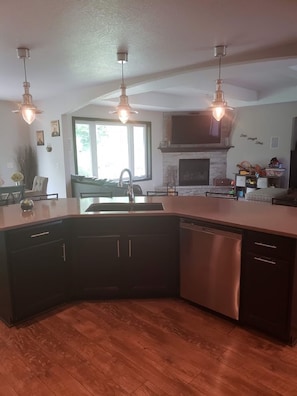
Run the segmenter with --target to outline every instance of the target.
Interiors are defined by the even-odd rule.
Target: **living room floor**
[[[240,327],[235,323],[200,309],[180,299],[146,299],[142,300],[119,300],[79,302],[69,305],[64,305],[16,327],[9,328],[0,322],[0,396],[24,396],[42,395],[70,396],[91,395],[95,396],[124,395],[142,396],[147,395],[213,395],[262,395],[296,395],[297,383],[296,370],[297,348],[285,345],[252,331]]]

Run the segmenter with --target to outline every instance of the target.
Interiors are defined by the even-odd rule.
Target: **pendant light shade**
[[[35,120],[36,116],[36,114],[39,114],[43,112],[39,110],[38,110],[36,106],[33,104],[32,100],[32,96],[29,91],[30,85],[31,84],[27,81],[26,64],[26,59],[30,58],[30,50],[26,48],[18,48],[17,50],[17,54],[19,59],[23,59],[24,65],[24,70],[25,80],[23,84],[24,90],[23,98],[23,102],[19,104],[19,109],[17,110],[12,111],[16,113],[21,113],[23,118],[29,125]]]
[[[23,118],[29,125],[35,120],[36,116],[36,108],[32,102],[32,96],[29,92],[30,84],[29,82],[24,82],[23,85],[25,93],[23,95],[23,102],[20,106],[21,113]]]
[[[129,120],[131,114],[138,114],[138,112],[132,109],[129,104],[128,97],[126,94],[126,86],[124,82],[123,64],[127,62],[128,60],[128,53],[126,52],[118,52],[117,55],[118,62],[121,63],[122,69],[122,82],[120,88],[121,90],[120,101],[115,111],[111,111],[110,113],[113,114],[117,114],[120,121],[124,124]]]
[[[224,45],[219,45],[221,46],[216,46],[214,49],[214,55],[215,57],[219,57],[219,77],[216,81],[216,90],[214,96],[214,98],[211,105],[212,113],[213,117],[218,121],[219,121],[224,117],[226,109],[233,109],[230,107],[228,107],[227,103],[224,98],[224,93],[222,89],[221,68],[221,58],[226,55],[226,48],[228,48]]]

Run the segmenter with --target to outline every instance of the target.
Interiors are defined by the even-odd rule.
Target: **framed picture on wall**
[[[38,130],[40,131],[36,131],[36,137],[37,145],[40,146],[44,145],[44,131],[42,130]]]
[[[51,136],[54,137],[60,136],[60,129],[59,120],[53,120],[55,121],[51,121]]]

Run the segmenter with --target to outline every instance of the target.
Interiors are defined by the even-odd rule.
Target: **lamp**
[[[216,90],[214,96],[214,98],[211,105],[213,118],[214,117],[218,122],[222,119],[225,114],[225,110],[228,109],[233,109],[230,107],[228,107],[227,103],[224,98],[224,93],[222,90],[221,68],[221,58],[226,55],[226,50],[227,46],[225,45],[214,46],[214,55],[215,57],[219,57],[219,77],[216,81]]]
[[[124,124],[128,121],[130,115],[133,114],[138,114],[138,112],[134,110],[132,110],[130,106],[128,101],[128,97],[126,94],[126,86],[124,82],[123,64],[127,62],[128,60],[128,53],[126,52],[118,52],[117,55],[117,59],[120,64],[121,62],[122,68],[122,80],[120,88],[121,90],[120,101],[115,111],[111,111],[110,114],[115,114],[115,112],[118,116],[120,121]]]
[[[17,55],[19,59],[23,59],[25,80],[23,84],[24,90],[23,98],[23,102],[19,105],[19,109],[17,110],[12,111],[16,113],[22,112],[21,113],[23,118],[29,125],[35,120],[36,116],[36,114],[39,114],[43,112],[39,110],[38,110],[36,106],[33,104],[32,100],[32,96],[29,91],[30,85],[31,84],[27,81],[26,64],[26,59],[30,59],[30,50],[27,48],[17,48]]]

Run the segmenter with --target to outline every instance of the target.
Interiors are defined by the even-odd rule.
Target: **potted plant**
[[[17,184],[15,185],[20,185],[20,184],[24,179],[24,175],[20,172],[15,172],[11,175],[11,179]]]

